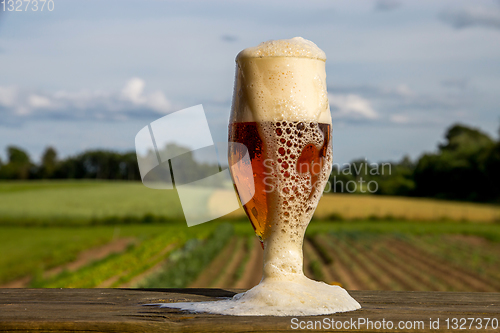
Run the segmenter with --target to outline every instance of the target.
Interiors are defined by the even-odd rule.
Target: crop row
[[[448,261],[427,248],[425,243],[415,237],[409,238],[394,236],[373,235],[365,237],[354,237],[348,234],[332,235],[320,234],[307,239],[305,248],[310,247],[310,251],[305,251],[307,257],[312,255],[307,252],[315,251],[318,258],[325,258],[320,252],[328,252],[333,258],[333,262],[329,263],[323,259],[323,265],[337,274],[335,281],[325,280],[325,282],[342,285],[348,289],[381,290],[438,290],[461,291],[500,291],[500,284],[489,274],[480,274],[469,269],[466,261],[459,264]],[[322,279],[320,275],[309,272],[313,278]],[[451,245],[449,249],[454,249],[457,256],[463,256]]]
[[[409,290],[466,291],[500,291],[500,284],[489,274],[482,274],[469,269],[467,260],[459,264],[448,261],[427,245],[422,237],[382,234],[347,232],[334,235],[325,233],[307,237],[304,243],[304,271],[307,276],[331,284],[341,285],[347,289],[370,290]],[[255,239],[238,235],[234,235],[223,242],[224,246],[200,272],[196,278],[184,279],[183,283],[170,285],[159,281],[146,285],[150,287],[195,287],[250,288],[259,282],[262,274],[262,250]],[[452,243],[448,243],[449,250],[455,251],[457,257],[466,256]],[[170,272],[175,271],[174,267],[170,267]],[[445,247],[443,242],[438,246]]]
[[[188,239],[202,239],[207,237],[214,228],[210,226],[203,228],[194,229],[179,228],[176,232],[166,231],[160,233],[155,236],[147,238],[138,244],[130,246],[125,252],[111,255],[101,260],[96,261],[75,271],[65,271],[55,276],[47,278],[36,276],[31,283],[31,287],[66,287],[79,288],[102,287],[116,287],[125,284],[131,280],[136,276],[146,271],[166,259],[172,251],[184,245]]]
[[[347,289],[372,290],[427,290],[450,291],[500,291],[498,256],[499,244],[474,236],[440,235],[415,235],[346,231],[333,233],[324,232],[307,236],[304,243],[304,271],[310,277],[331,284],[341,285]],[[187,287],[250,288],[259,282],[262,274],[262,250],[255,237],[236,232],[231,225],[225,224],[218,227],[208,225],[203,228],[180,228],[177,233],[163,232],[148,238],[119,254],[114,254],[72,272],[66,271],[52,277],[37,276],[31,283],[31,287],[108,287],[129,286],[152,287]]]

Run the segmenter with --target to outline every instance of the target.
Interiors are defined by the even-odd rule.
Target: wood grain
[[[0,289],[0,331],[48,331],[52,332],[67,331],[160,332],[219,332],[292,331],[291,317],[270,317],[226,316],[201,313],[195,314],[176,310],[143,305],[149,303],[191,301],[209,301],[232,296],[241,290],[188,288],[187,289]],[[367,318],[372,321],[383,320],[396,322],[403,321],[423,321],[425,325],[419,332],[430,331],[429,319],[440,319],[440,329],[432,331],[447,331],[445,318],[496,318],[500,321],[500,293],[376,291],[351,291],[351,295],[361,303],[362,309],[352,312],[334,314],[326,316],[298,317],[299,320],[322,321],[326,318],[341,321],[362,318]],[[390,332],[398,332],[403,330],[394,329]],[[375,329],[371,331],[384,331]]]

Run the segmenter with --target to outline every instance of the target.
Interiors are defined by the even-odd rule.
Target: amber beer
[[[250,219],[256,233],[261,240],[265,239],[274,223],[277,228],[288,228],[292,226],[301,229],[307,227],[310,218],[316,207],[331,170],[332,157],[331,138],[331,125],[322,123],[291,121],[279,122],[236,122],[229,125],[229,141],[241,143],[248,149],[253,171],[253,179],[241,179],[237,187],[249,186],[252,181],[255,187],[255,194],[252,199],[243,206]],[[239,145],[230,146],[229,156],[230,162],[237,162],[244,153]]]

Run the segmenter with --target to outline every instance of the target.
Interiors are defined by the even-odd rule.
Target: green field
[[[175,192],[171,190],[155,190],[147,188],[139,182],[70,181],[34,181],[32,182],[0,182],[0,221],[4,223],[16,220],[20,223],[39,223],[50,224],[87,223],[92,220],[100,220],[113,217],[132,217],[141,218],[149,214],[174,219],[178,219],[183,217],[179,200]]]
[[[0,182],[0,254],[0,286],[35,287],[173,287],[204,286],[249,288],[260,279],[262,250],[255,239],[250,223],[242,219],[223,219],[188,228],[182,220],[182,211],[175,192],[148,189],[139,183],[119,182],[60,181],[56,182]],[[458,203],[403,198],[407,209],[425,210],[426,205],[451,218],[398,219],[399,198],[340,196],[332,195],[323,197],[317,217],[310,224],[304,246],[305,273],[313,278],[355,289],[499,291],[500,276],[500,224],[479,218],[477,223],[454,213]],[[332,208],[336,203],[341,207],[361,205],[359,209],[368,212],[382,202],[379,217],[366,213],[354,219],[338,218],[339,213]],[[469,211],[494,217],[498,208],[493,206],[467,204]],[[396,213],[390,214],[391,205]]]
[[[168,220],[183,220],[183,214],[177,194],[172,190],[155,190],[147,188],[139,182],[85,181],[56,181],[0,182],[0,223],[18,224],[51,224],[56,225],[102,223],[112,222],[116,217],[120,220],[126,219],[130,222],[140,222],[146,217],[151,216]],[[493,205],[456,202],[419,198],[411,198],[367,195],[325,194],[319,204],[314,217],[322,219],[332,218],[345,220],[388,219],[423,221],[463,221],[491,223],[500,221],[500,207]],[[231,219],[245,217],[242,209],[230,214]]]

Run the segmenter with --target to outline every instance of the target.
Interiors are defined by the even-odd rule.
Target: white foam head
[[[295,37],[291,39],[275,40],[271,40],[261,43],[257,46],[244,49],[238,55],[236,59],[238,61],[245,58],[278,57],[299,57],[304,58],[317,59],[325,61],[326,57],[325,53],[314,43],[301,37]]]
[[[325,123],[331,123],[331,118],[326,87],[325,61],[326,57],[323,51],[312,42],[299,37],[290,39],[267,41],[255,47],[248,48],[240,52],[236,58],[237,70],[231,120],[232,122],[293,121],[307,121]]]

